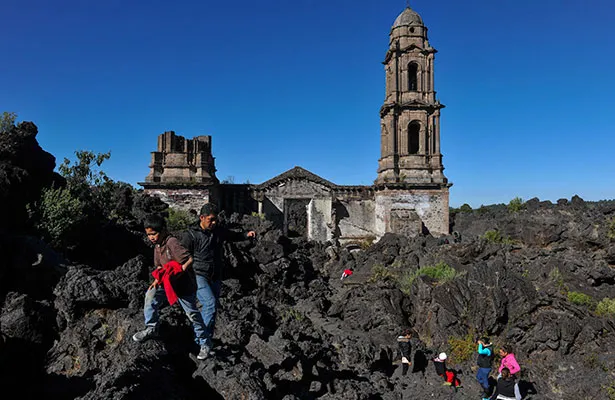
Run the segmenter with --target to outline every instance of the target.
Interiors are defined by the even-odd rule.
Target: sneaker
[[[136,342],[142,342],[155,337],[157,336],[157,332],[156,328],[151,327],[147,327],[147,328],[134,334],[131,338]]]
[[[197,359],[202,360],[206,359],[209,357],[211,349],[210,348],[207,344],[203,344],[200,348],[200,350],[197,356]]]
[[[441,385],[446,386],[450,386],[453,384],[450,382],[445,382]]]

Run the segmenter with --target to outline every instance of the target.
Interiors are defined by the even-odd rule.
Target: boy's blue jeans
[[[221,287],[221,281],[218,280],[211,282],[207,277],[196,274],[197,290],[196,295],[201,305],[201,313],[205,328],[205,334],[206,344],[211,347],[212,345],[211,339],[212,339],[214,331],[217,303],[220,293]]]
[[[488,379],[491,368],[479,368],[477,373],[476,378],[481,386],[484,388],[482,389],[488,390],[489,388],[489,381]]]
[[[144,307],[145,326],[155,328],[159,321],[159,310],[168,304],[163,285],[158,285],[158,287],[149,289],[146,293]],[[196,340],[199,345],[205,344],[207,340],[206,331],[206,326],[199,311],[196,299],[196,293],[191,295],[179,297],[178,301],[188,317],[192,324]]]

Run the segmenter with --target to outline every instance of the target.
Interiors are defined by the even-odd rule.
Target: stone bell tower
[[[428,43],[427,30],[418,14],[408,7],[396,19],[391,29],[389,47],[385,57],[386,87],[385,101],[380,111],[381,121],[381,155],[376,183],[394,182],[407,183],[447,183],[443,173],[442,156],[440,150],[440,110],[445,107],[437,100],[434,85],[434,61],[436,50]]]
[[[442,234],[448,233],[448,223],[449,183],[443,172],[442,156],[440,148],[440,110],[445,107],[436,98],[434,82],[434,61],[436,50],[428,42],[427,29],[419,15],[408,6],[395,20],[390,32],[389,47],[384,60],[386,79],[385,100],[380,110],[381,126],[381,156],[378,163],[378,175],[375,182],[377,203],[377,224],[383,232],[396,232],[402,227],[414,224],[420,219],[423,231]]]

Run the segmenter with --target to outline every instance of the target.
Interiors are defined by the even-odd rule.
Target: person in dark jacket
[[[225,241],[238,241],[256,237],[255,231],[250,231],[246,233],[232,231],[217,225],[217,207],[211,203],[207,203],[201,208],[199,216],[199,223],[186,231],[183,236],[182,243],[188,250],[194,259],[192,268],[196,275],[197,291],[197,297],[201,305],[201,314],[206,327],[206,345],[210,351],[212,347],[212,339],[214,331],[217,300],[219,298],[224,265],[223,255],[223,245]]]
[[[491,397],[491,400],[521,400],[521,396],[518,384],[515,380],[514,376],[511,374],[509,369],[505,367],[501,372],[501,377],[498,379],[495,391]]]
[[[170,236],[166,228],[166,222],[163,217],[156,215],[151,215],[144,222],[145,232],[148,238],[154,245],[154,265],[157,271],[163,270],[165,266],[174,261],[180,264],[180,271],[185,271],[193,264],[193,259],[177,238]],[[159,310],[168,304],[167,296],[162,284],[156,279],[149,287],[145,296],[144,309],[145,329],[134,334],[132,338],[137,342],[142,342],[157,336],[159,319]],[[199,311],[194,286],[192,289],[178,294],[178,301],[192,323],[196,341],[201,346],[201,350],[198,355],[197,359],[204,359],[209,352],[206,340],[206,327]]]
[[[407,375],[408,369],[411,364],[412,342],[411,344],[412,333],[410,329],[405,329],[400,336],[397,337],[398,347],[400,351],[401,356],[402,368],[402,374],[403,376]]]
[[[476,378],[484,391],[483,400],[489,399],[489,375],[491,371],[492,364],[494,357],[494,353],[492,344],[488,338],[485,337],[477,341],[478,346],[477,351],[478,355],[477,360],[478,369]]]

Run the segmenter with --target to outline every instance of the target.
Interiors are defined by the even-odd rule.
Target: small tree
[[[525,207],[525,203],[524,203],[522,198],[520,197],[514,197],[509,203],[507,207],[510,212],[516,212],[520,211]]]
[[[471,212],[473,210],[471,206],[469,204],[465,203],[459,208],[460,213],[461,212]]]
[[[69,187],[78,188],[84,187],[99,186],[110,180],[103,171],[96,169],[106,160],[110,158],[110,152],[95,154],[94,152],[81,150],[74,153],[77,157],[77,162],[72,166],[70,159],[65,158],[62,164],[58,167],[60,173],[67,181]]]
[[[186,229],[197,221],[197,216],[185,210],[172,208],[169,208],[168,211],[167,223],[169,231],[178,231]]]
[[[77,234],[85,220],[85,213],[86,205],[83,201],[76,197],[66,188],[49,188],[43,190],[39,204],[34,207],[28,204],[28,210],[30,214],[36,216],[34,219],[36,227],[42,234],[46,241],[56,247],[64,247],[72,245]]]
[[[17,119],[17,114],[13,112],[6,112],[6,111],[2,113],[2,117],[0,119],[0,133],[5,133],[7,132],[14,127],[15,127],[16,117]]]

